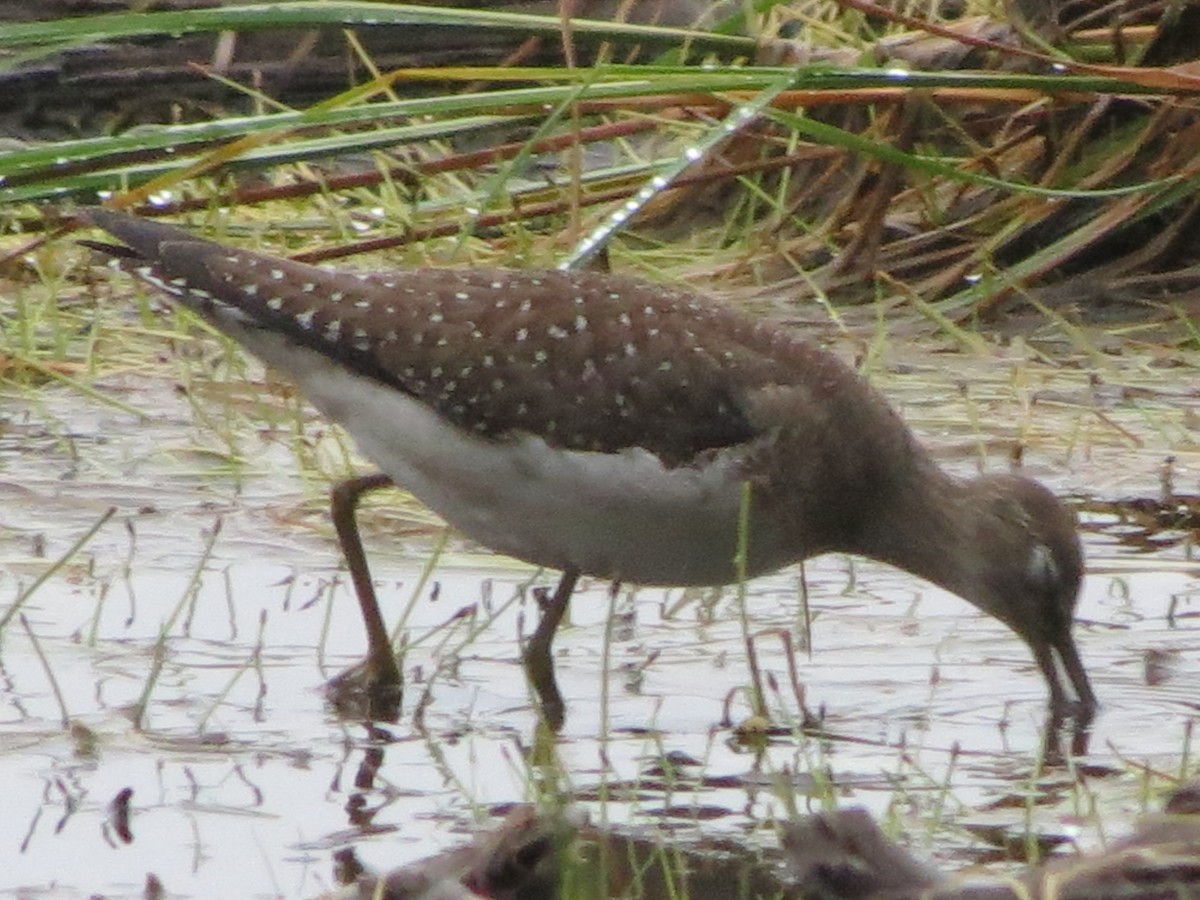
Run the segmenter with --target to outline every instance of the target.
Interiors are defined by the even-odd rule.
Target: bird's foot
[[[325,690],[326,697],[341,719],[364,719],[394,722],[400,717],[403,697],[403,680],[395,658],[389,654],[387,661],[382,663],[369,658],[339,674],[327,682]]]

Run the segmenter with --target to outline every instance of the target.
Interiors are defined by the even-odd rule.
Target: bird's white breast
[[[734,561],[742,487],[734,453],[720,452],[702,466],[665,467],[656,455],[635,447],[616,453],[573,451],[552,447],[539,437],[526,434],[495,441],[455,427],[428,407],[400,390],[355,374],[313,350],[303,348],[272,332],[250,328],[235,336],[264,361],[288,374],[317,408],[347,429],[367,456],[385,473],[468,537],[492,549],[535,564],[647,584],[723,584],[737,579]],[[759,546],[755,569],[763,572],[789,561]]]

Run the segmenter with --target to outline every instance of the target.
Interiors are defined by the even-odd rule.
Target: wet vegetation
[[[1149,3],[885,9],[852,1],[715,6],[680,4],[631,3],[629,23],[605,8],[566,27],[557,11],[345,3],[236,4],[66,15],[71,4],[10,4],[0,31],[0,732],[6,815],[0,821],[0,891],[27,896],[315,897],[360,866],[382,873],[522,820],[523,802],[563,815],[583,841],[551,883],[563,896],[697,896],[735,876],[746,897],[796,888],[781,864],[780,823],[858,805],[923,861],[1005,875],[1041,858],[1102,849],[1197,771],[1191,741],[1200,698],[1196,536],[1197,43],[1196,7]],[[1048,759],[1042,733],[1045,688],[1023,645],[953,597],[885,567],[834,556],[725,590],[645,590],[584,581],[555,656],[568,716],[557,739],[540,726],[517,648],[537,622],[537,594],[557,578],[466,545],[399,490],[369,500],[360,522],[407,686],[396,721],[365,721],[330,708],[320,686],[363,653],[363,636],[328,519],[328,484],[365,469],[347,438],[211,329],[103,268],[77,243],[74,209],[97,201],[182,223],[228,243],[339,265],[596,265],[718,292],[832,346],[886,392],[920,436],[963,473],[1019,467],[1067,496],[1080,513],[1090,571],[1078,614],[1077,637],[1103,707],[1084,753]],[[503,882],[544,888],[539,851],[528,856]]]

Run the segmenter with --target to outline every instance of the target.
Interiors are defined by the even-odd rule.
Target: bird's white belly
[[[706,466],[666,468],[655,455],[639,448],[611,454],[550,448],[542,439],[527,434],[504,442],[485,439],[458,429],[428,407],[401,392],[349,372],[315,352],[289,346],[285,361],[260,344],[254,352],[288,372],[318,409],[352,433],[363,452],[390,477],[468,537],[499,552],[539,565],[647,584],[699,585],[728,583],[736,579],[737,522],[743,491],[730,454],[718,454]],[[758,545],[750,574],[776,568],[796,554]]]

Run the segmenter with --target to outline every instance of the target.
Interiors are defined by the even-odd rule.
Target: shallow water
[[[0,821],[0,896],[139,896],[150,872],[175,896],[306,897],[332,886],[332,851],[351,844],[369,865],[394,866],[460,842],[465,828],[492,809],[534,796],[539,773],[526,761],[536,726],[514,639],[534,621],[530,584],[553,584],[554,577],[452,541],[411,608],[405,715],[376,731],[334,718],[321,694],[322,681],[359,658],[363,632],[330,535],[321,480],[302,476],[287,423],[237,435],[245,461],[233,463],[210,423],[201,425],[167,378],[127,377],[99,385],[154,414],[145,423],[57,387],[4,399],[0,463],[0,614],[113,505],[119,510],[63,567],[34,590],[0,635],[0,778],[7,800]],[[956,598],[885,566],[833,556],[805,564],[814,648],[804,650],[798,569],[758,579],[749,585],[749,608],[776,725],[797,726],[798,707],[779,633],[793,640],[808,705],[825,709],[827,740],[786,732],[756,746],[738,741],[722,720],[744,721],[749,673],[734,591],[624,590],[613,600],[603,582],[586,584],[555,647],[569,718],[557,748],[558,776],[595,818],[639,828],[663,828],[683,840],[719,834],[774,847],[770,823],[831,778],[840,801],[892,816],[922,851],[957,861],[987,855],[962,826],[1001,825],[1020,831],[1028,813],[1037,828],[1078,837],[1084,847],[1119,834],[1147,802],[1145,771],[1169,777],[1194,768],[1187,742],[1200,705],[1200,597],[1186,529],[1146,553],[1111,513],[1085,513],[1089,574],[1078,613],[1078,641],[1103,705],[1086,757],[1032,781],[1044,712],[1045,686],[1019,639]],[[1177,372],[1132,365],[1122,373],[1138,390],[1101,390],[1084,373],[1017,360],[975,360],[906,346],[902,369],[882,382],[912,424],[958,470],[1003,469],[1012,439],[1027,443],[1025,468],[1064,493],[1106,498],[1160,495],[1162,459],[1174,453],[1174,488],[1192,491],[1192,395]],[[367,513],[368,550],[389,621],[409,603],[440,532],[419,508]],[[128,843],[111,803],[131,788]],[[316,421],[309,432],[319,459],[333,437]],[[163,628],[161,672],[148,689]],[[211,414],[225,407],[203,395],[197,407]]]

